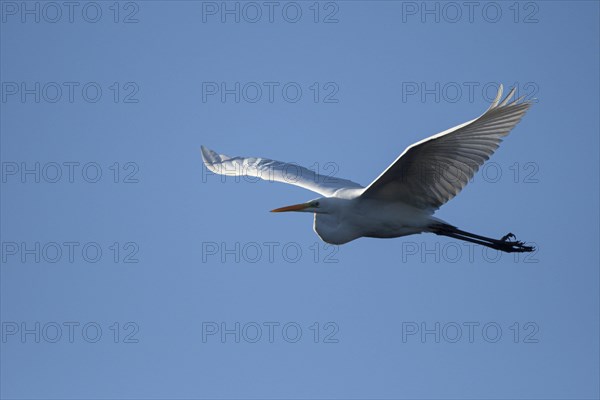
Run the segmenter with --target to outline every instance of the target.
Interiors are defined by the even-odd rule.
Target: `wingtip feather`
[[[488,109],[488,111],[496,107],[500,101],[502,97],[503,89],[503,85],[501,84],[499,84],[498,91],[496,96],[494,100]]]
[[[203,161],[206,166],[210,170],[214,172],[214,164],[221,162],[221,158],[217,153],[210,149],[202,145],[201,146],[201,152]]]
[[[513,96],[516,90],[514,86],[510,91],[508,95],[506,97],[498,106],[498,107],[502,107],[506,105]]]

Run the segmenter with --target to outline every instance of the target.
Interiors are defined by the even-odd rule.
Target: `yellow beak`
[[[310,205],[309,203],[301,203],[303,204],[299,204],[287,206],[271,210],[271,212],[282,212],[297,211],[301,211],[311,206]]]

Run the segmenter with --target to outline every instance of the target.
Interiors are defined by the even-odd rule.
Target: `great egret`
[[[515,88],[501,101],[503,88],[500,84],[496,98],[486,112],[480,117],[420,141],[410,146],[378,177],[366,188],[350,180],[320,175],[308,169],[295,165],[263,158],[230,157],[218,154],[202,146],[202,155],[206,167],[214,173],[233,176],[247,175],[292,184],[319,193],[323,197],[303,203],[275,209],[271,212],[285,212],[290,211],[314,213],[314,230],[322,240],[328,243],[340,245],[361,237],[391,238],[426,232],[442,235],[486,246],[506,252],[529,252],[535,249],[518,241],[511,232],[500,239],[495,239],[466,232],[433,216],[436,210],[459,193],[486,160],[493,154],[502,140],[521,119],[531,104],[522,97],[509,103],[514,94]]]

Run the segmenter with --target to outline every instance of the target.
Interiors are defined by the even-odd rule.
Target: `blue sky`
[[[1,1],[1,10],[1,284],[0,395],[4,398],[562,398],[599,398],[599,119],[599,4],[593,1],[474,2],[472,8],[461,3],[380,1],[237,3],[187,1],[81,2],[74,4]],[[270,157],[368,184],[411,143],[478,116],[487,108],[499,82],[537,102],[464,191],[436,214],[465,230],[496,237],[513,231],[519,239],[535,243],[539,250],[528,257],[502,254],[428,234],[388,240],[360,239],[338,248],[324,245],[313,232],[311,215],[269,214],[268,209],[313,199],[315,194],[290,185],[214,176],[203,167],[199,151],[202,144],[225,154]]]

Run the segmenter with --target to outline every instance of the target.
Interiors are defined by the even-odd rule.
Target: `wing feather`
[[[510,102],[515,92],[514,87],[502,101],[502,85],[500,85],[497,95],[488,110],[480,117],[420,141],[410,146],[377,178],[362,192],[364,197],[403,202],[419,208],[434,211],[458,194],[472,178],[479,168],[498,148],[502,140],[522,118],[531,105],[530,101],[522,101],[523,97]]]
[[[356,183],[345,179],[329,176],[321,175],[304,167],[295,164],[282,162],[264,158],[246,157],[231,157],[217,153],[203,146],[202,145],[201,150],[204,163],[211,172],[218,174],[232,176],[248,176],[264,180],[281,182],[301,187],[307,189],[325,196],[331,196],[341,189],[361,189],[364,187]]]

